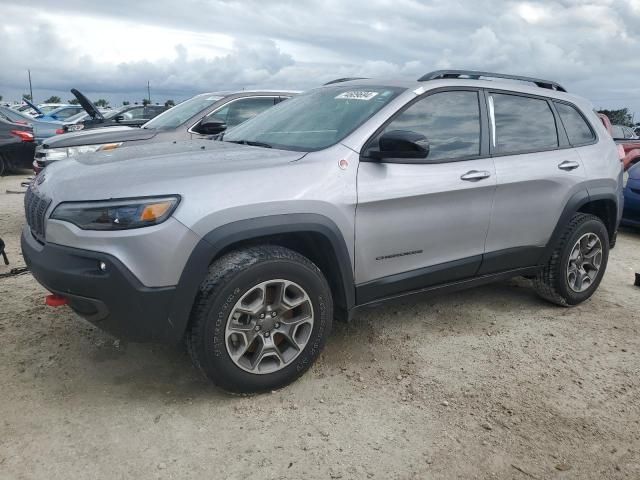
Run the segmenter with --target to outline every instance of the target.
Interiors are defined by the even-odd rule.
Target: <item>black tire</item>
[[[609,238],[607,230],[601,219],[591,214],[576,213],[572,218],[562,235],[548,262],[535,278],[534,285],[538,295],[547,300],[558,305],[568,307],[579,304],[590,298],[597,289],[605,273],[609,254]],[[570,288],[567,272],[567,268],[571,252],[578,239],[589,233],[593,233],[599,238],[602,249],[602,258],[597,275],[585,291],[577,292]]]
[[[278,389],[296,380],[312,365],[322,351],[331,329],[333,314],[333,305],[330,287],[319,268],[307,258],[282,246],[263,245],[230,252],[214,262],[210,267],[208,276],[201,285],[191,316],[190,329],[187,333],[187,347],[193,362],[214,384],[232,393],[256,393]],[[282,279],[294,282],[305,290],[312,305],[314,320],[308,340],[303,349],[289,364],[272,373],[257,374],[246,371],[238,366],[231,357],[225,342],[225,331],[229,317],[237,301],[251,289],[260,283],[273,279]]]
[[[5,176],[8,172],[8,167],[7,162],[4,157],[4,156],[0,154],[0,177]]]

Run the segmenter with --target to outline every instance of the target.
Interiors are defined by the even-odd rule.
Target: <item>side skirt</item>
[[[507,280],[517,276],[535,275],[541,267],[537,266],[530,267],[518,268],[496,273],[479,276],[467,279],[418,289],[384,297],[358,305],[350,311],[350,317],[362,310],[388,303],[398,302],[406,300],[408,297],[420,295],[426,297],[462,290],[503,280]]]

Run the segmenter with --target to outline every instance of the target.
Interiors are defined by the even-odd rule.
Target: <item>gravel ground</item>
[[[208,384],[191,366],[186,353],[167,347],[124,343],[96,329],[65,308],[45,308],[44,291],[29,274],[0,280],[0,479],[138,478],[293,479],[450,479],[454,478],[577,479],[640,478],[640,345],[638,303],[640,289],[633,286],[634,272],[640,270],[640,232],[622,231],[601,288],[589,302],[568,310],[539,301],[526,280],[519,279],[449,295],[370,310],[349,324],[337,324],[319,362],[297,383],[270,394],[248,397],[231,397]],[[23,222],[22,195],[4,193],[18,187],[25,174],[0,178],[0,235],[7,243],[12,267],[24,264],[19,252],[19,232]]]

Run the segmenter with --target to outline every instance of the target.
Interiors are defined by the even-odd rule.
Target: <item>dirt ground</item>
[[[640,232],[622,231],[601,288],[589,302],[572,309],[561,309],[538,299],[524,278],[459,293],[370,310],[350,324],[337,324],[319,362],[295,384],[270,394],[248,397],[232,397],[209,385],[192,367],[186,353],[167,347],[124,343],[96,329],[64,307],[55,309],[44,306],[44,291],[29,274],[0,280],[0,479],[116,479],[125,478],[264,479],[486,479],[597,479],[640,478],[640,289],[633,286],[634,272],[640,270]],[[12,267],[24,265],[19,252],[19,233],[23,222],[22,195],[4,193],[17,188],[26,174],[0,178],[0,236],[5,240]]]

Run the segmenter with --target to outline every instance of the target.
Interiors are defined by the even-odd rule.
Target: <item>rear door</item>
[[[535,265],[549,240],[563,210],[569,199],[579,188],[585,177],[585,170],[578,154],[569,144],[552,101],[544,97],[504,91],[487,91],[488,108],[491,125],[491,148],[496,170],[497,186],[486,246],[486,254],[479,274],[483,274]]]
[[[356,275],[358,303],[365,303],[380,298],[473,276],[479,267],[484,249],[496,181],[493,160],[489,157],[485,102],[481,91],[470,88],[430,92],[403,109],[367,143],[359,164],[357,181],[358,203],[356,211]],[[429,144],[429,155],[419,163],[407,163],[400,159],[373,160],[366,157],[367,148],[377,143],[381,134],[397,130],[413,132],[426,136]]]

